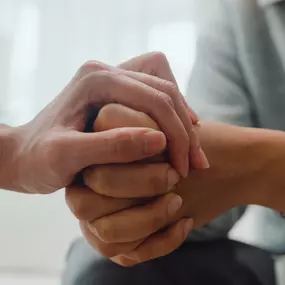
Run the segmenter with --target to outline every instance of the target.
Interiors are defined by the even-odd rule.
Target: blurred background
[[[215,0],[177,0],[173,1],[157,0],[82,0],[0,0],[0,122],[12,125],[17,125],[27,122],[41,109],[59,93],[79,67],[87,60],[98,60],[114,65],[132,57],[149,51],[160,50],[167,55],[182,92],[185,92],[187,83],[195,57],[196,23],[214,8]],[[59,283],[59,277],[64,266],[65,255],[72,241],[80,235],[77,223],[72,217],[65,204],[63,191],[51,196],[27,196],[8,192],[0,191],[0,284],[29,284],[54,285]],[[248,232],[249,225],[244,231]]]
[[[115,65],[129,58],[149,51],[158,50],[166,53],[182,90],[186,89],[187,82],[195,56],[195,26],[194,21],[198,11],[192,0],[165,1],[161,0],[83,0],[0,0],[0,121],[12,125],[18,125],[28,121],[61,91],[77,70],[85,61],[94,59]],[[66,253],[72,241],[80,235],[77,223],[65,205],[64,192],[44,197],[22,195],[0,191],[0,284],[23,284],[23,280],[27,279],[28,284],[45,284],[42,278],[46,276],[46,284],[58,284],[57,278],[62,270]],[[13,282],[11,276],[17,277]]]

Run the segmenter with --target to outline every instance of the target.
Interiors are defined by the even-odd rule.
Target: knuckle
[[[120,138],[118,135],[117,140],[117,142],[116,143],[112,142],[109,142],[109,148],[108,146],[109,151],[108,151],[112,157],[118,157],[122,156],[125,151],[124,151],[126,148],[126,143],[128,143],[128,139],[130,139],[126,136],[122,136],[121,134]]]
[[[157,105],[160,109],[161,107],[164,111],[169,113],[169,112],[174,110],[174,103],[171,97],[160,91],[157,91],[155,95],[156,106]]]
[[[120,76],[120,74],[114,72],[109,70],[101,70],[96,73],[98,80],[102,81],[103,83],[108,82],[114,81],[116,78]]]
[[[111,155],[115,157],[121,157],[127,160],[132,157],[132,155],[133,145],[135,141],[133,136],[129,133],[125,131],[121,131],[116,135],[115,142],[113,141],[109,143],[109,150]]]
[[[99,241],[100,242],[96,242],[96,246],[95,247],[98,252],[102,255],[107,258],[111,258],[117,255],[119,250],[118,249],[116,245],[106,243]]]
[[[84,203],[82,196],[73,188],[68,188],[67,187],[65,196],[66,202],[70,210],[73,214],[78,220],[88,220],[88,211],[85,206]]]
[[[164,53],[160,51],[156,51],[152,53],[151,54],[152,58],[156,60],[158,62],[168,62],[166,55]]]
[[[99,238],[105,242],[108,243],[112,243],[116,241],[118,236],[118,231],[116,227],[111,221],[106,218],[103,218],[98,220],[93,223],[93,227],[95,228]]]
[[[117,182],[116,177],[117,177],[111,167],[107,165],[108,166],[99,166],[90,170],[92,171],[88,170],[84,173],[84,183],[90,188],[97,194],[101,194],[105,197],[110,196],[113,196],[111,195],[117,187]]]
[[[94,235],[91,229],[94,226],[90,223],[84,222],[85,221],[80,221],[80,227],[84,237],[92,247],[96,249],[100,254],[107,258],[110,258],[115,256],[119,254],[120,249],[119,251],[118,245],[113,244],[109,244],[105,242],[100,240],[96,235]]]
[[[103,166],[100,166],[94,170],[93,176],[93,180],[90,184],[93,186],[91,187],[93,191],[99,194],[106,195],[106,196],[113,191],[111,191],[113,185],[112,182],[113,181],[111,173],[109,172],[107,167]]]
[[[83,179],[85,184],[94,191],[96,192],[96,190],[98,187],[98,182],[101,182],[102,180],[100,176],[101,176],[101,173],[100,169],[96,167],[94,167],[87,169],[83,174]]]
[[[105,243],[99,242],[96,247],[97,251],[102,255],[107,258],[111,258],[117,255],[118,254],[118,250],[116,246],[116,245],[109,244]]]
[[[167,220],[166,216],[163,213],[165,212],[160,210],[153,214],[149,222],[150,228],[151,226],[151,231],[154,232],[156,231],[165,225]]]
[[[95,84],[100,84],[104,85],[112,83],[118,75],[118,74],[108,70],[101,70],[94,72],[95,71],[86,74],[83,76],[82,77],[82,81],[83,85],[91,86]]]
[[[177,85],[174,83],[170,81],[166,80],[164,80],[163,83],[166,89],[166,93],[170,96],[171,96],[172,99],[180,99],[178,98],[183,95],[180,94],[180,92]],[[183,104],[182,102],[181,100],[181,104]]]
[[[85,62],[79,69],[78,72],[81,77],[83,77],[91,73],[102,70],[106,70],[106,66],[102,63],[97,61],[91,61],[93,60]]]
[[[161,195],[169,193],[167,177],[168,177],[168,173],[171,168],[171,165],[167,163],[162,163],[160,162],[156,164],[158,165],[151,165],[151,166],[148,172],[150,176],[149,185],[149,189],[152,191],[150,192],[157,195],[155,196],[161,196]]]
[[[89,73],[84,76],[81,77],[80,82],[80,89],[85,90],[85,94],[87,102],[94,102],[94,99],[97,103],[108,102],[109,98],[109,95],[110,87],[115,84],[119,75],[109,70],[101,70],[99,71]],[[94,93],[99,92],[97,91],[101,89],[100,96],[97,94],[94,98]],[[81,97],[82,97],[82,92],[81,92],[77,95]]]

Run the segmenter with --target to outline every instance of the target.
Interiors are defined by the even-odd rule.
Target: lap
[[[243,244],[228,240],[200,243],[186,243],[181,247],[170,255],[130,268],[123,268],[98,255],[82,238],[74,243],[68,255],[66,270],[63,277],[63,285],[134,285],[132,284],[141,285],[145,284],[150,285],[160,284],[169,285],[204,285],[208,284],[231,285],[271,285],[275,284],[273,260],[269,254],[259,249]]]

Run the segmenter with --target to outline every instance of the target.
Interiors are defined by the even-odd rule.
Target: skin
[[[204,168],[209,166],[207,160],[201,150],[199,142],[194,130],[193,125],[197,120],[196,116],[187,105],[178,89],[167,61],[164,55],[160,53],[151,53],[131,60],[116,68],[97,62],[88,62],[82,66],[64,90],[41,112],[29,123],[18,127],[0,126],[0,188],[27,193],[35,193],[48,194],[70,185],[81,171],[90,165],[131,162],[150,157],[163,150],[167,139],[170,158],[176,171],[186,177],[189,167],[189,157],[192,166],[196,168]],[[113,129],[106,132],[90,133],[84,132],[88,121],[92,120],[92,112],[111,102],[118,102],[139,111],[146,113],[157,122],[163,132],[152,130],[148,128],[135,128]]]
[[[193,228],[197,228],[202,226],[224,212],[236,206],[250,204],[262,205],[280,211],[285,210],[283,172],[285,165],[285,134],[281,132],[237,127],[207,122],[202,122],[198,132],[199,138],[211,165],[209,170],[190,170],[188,177],[184,179],[180,179],[178,183],[168,183],[168,174],[172,167],[162,155],[155,157],[155,163],[146,160],[145,163],[105,165],[90,168],[83,174],[86,187],[74,185],[66,190],[67,202],[75,216],[79,219],[83,234],[90,244],[104,255],[120,265],[130,266],[168,254],[181,245],[185,239],[192,225],[189,218],[194,220]],[[123,106],[111,104],[102,109],[95,123],[95,130],[102,132],[113,128],[125,126],[134,127],[148,127],[157,129],[157,125],[146,115]],[[176,198],[176,211],[169,214],[168,210],[169,202]],[[180,206],[178,196],[183,200]]]

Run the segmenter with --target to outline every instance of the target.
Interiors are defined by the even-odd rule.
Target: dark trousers
[[[130,268],[123,268],[102,257],[98,254],[81,239],[74,243],[68,255],[66,271],[63,276],[62,285],[157,285],[161,284],[166,285],[252,285],[275,285],[274,269],[274,265],[270,254],[259,249],[243,244],[228,240],[200,243],[187,243],[171,254],[165,257],[155,260]]]

